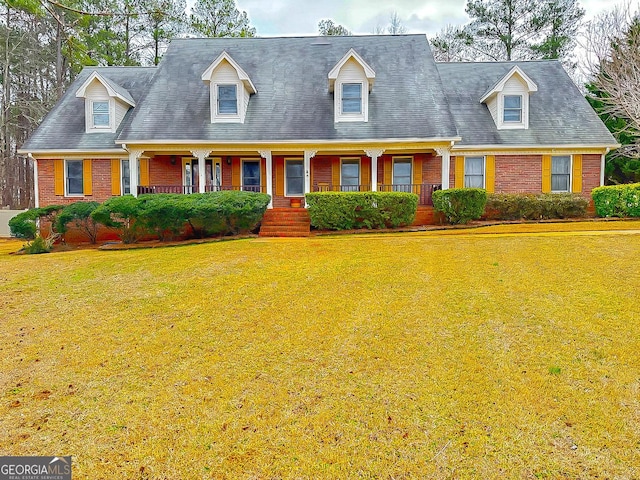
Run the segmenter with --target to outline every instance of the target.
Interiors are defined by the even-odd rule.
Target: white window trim
[[[482,163],[482,175],[483,179],[481,188],[486,189],[486,156],[480,155],[469,155],[464,157],[464,161],[463,182],[463,188],[475,188],[473,187],[465,187],[467,173],[466,175],[467,158],[482,158],[483,162]]]
[[[65,159],[64,162],[63,176],[64,178],[64,196],[67,197],[80,198],[85,196],[84,193],[84,160],[80,159]],[[68,162],[79,162],[82,164],[83,178],[82,177],[83,183],[83,189],[82,193],[68,193],[68,176],[67,174],[68,170],[67,168]]]
[[[340,187],[343,187],[344,185],[343,181],[342,168],[344,161],[357,161],[358,165],[358,187],[356,191],[360,191],[362,176],[362,168],[361,161],[362,161],[361,157],[340,157]]]
[[[217,83],[213,83],[210,90],[211,98],[211,123],[243,123],[243,118],[241,114],[242,105],[241,98],[244,94],[242,82],[221,82]],[[236,88],[236,114],[219,113],[218,108],[218,86],[230,86],[235,84]]]
[[[285,159],[284,172],[285,181],[284,192],[284,196],[287,198],[302,198],[305,196],[304,191],[304,158],[293,157]],[[288,176],[287,174],[286,163],[290,161],[299,161],[303,162],[303,174],[302,178],[303,182],[303,190],[301,194],[291,195],[287,195],[288,185]]]
[[[551,155],[550,174],[549,172],[550,178],[549,177],[550,186],[550,193],[572,193],[573,189],[573,155]],[[552,180],[553,176],[553,157],[566,157],[569,156],[569,175],[568,190],[553,190],[553,184]]]
[[[334,93],[335,123],[343,122],[368,122],[368,98],[369,96],[368,83],[363,81],[360,82],[356,81],[346,81],[337,83],[337,88],[335,88]],[[342,110],[342,97],[343,95],[342,88],[344,84],[361,84],[361,113],[344,113]]]
[[[402,156],[392,156],[391,172],[392,176],[391,181],[392,179],[392,185],[396,185],[395,178],[395,171],[394,167],[396,160],[405,160],[409,159],[411,162],[410,185],[413,185],[414,171],[414,157],[412,156],[408,156],[404,155]]]
[[[504,130],[513,129],[528,129],[529,125],[529,94],[525,92],[517,93],[511,93],[505,94],[501,92],[498,96],[498,129]],[[504,98],[508,96],[521,96],[521,121],[519,122],[504,121]]]
[[[85,125],[87,133],[111,133],[115,132],[115,99],[108,97],[102,98],[91,98],[85,100]],[[109,126],[95,126],[93,123],[93,104],[96,102],[108,102]]]
[[[262,158],[253,158],[247,157],[249,158],[240,158],[240,184],[241,190],[244,190],[245,183],[244,180],[244,163],[248,161],[251,162],[257,162],[259,166],[259,181],[260,193],[262,189],[262,180],[263,182],[262,173]],[[252,191],[251,189],[246,191]]]

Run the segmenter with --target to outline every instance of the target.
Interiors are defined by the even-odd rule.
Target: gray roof
[[[182,39],[173,41],[163,58],[146,97],[136,106],[135,113],[125,125],[119,137],[120,141],[170,140],[243,141],[384,139],[395,138],[452,138],[458,135],[442,91],[440,78],[425,35],[404,35],[399,36],[357,36],[335,37]],[[244,124],[210,123],[209,86],[201,80],[202,73],[223,51],[227,52],[250,77],[257,90],[250,100]],[[333,93],[329,92],[328,73],[352,47],[376,73],[375,83],[369,98],[369,122],[334,123]]]
[[[104,80],[109,86],[112,89],[120,96],[132,104],[136,104],[133,98],[127,89],[121,86],[106,76],[101,76]]]
[[[118,131],[114,133],[85,133],[84,98],[78,98],[74,95],[78,89],[95,70],[106,80],[110,82],[110,86],[117,85],[119,94],[124,90],[137,104],[147,88],[156,68],[132,67],[86,67],[80,73],[62,97],[21,149],[25,151],[46,150],[59,150],[76,149],[84,151],[95,151],[118,148],[115,142],[119,131],[133,112],[130,108]]]
[[[462,138],[458,145],[516,145],[520,146],[535,145],[616,145],[616,141],[562,67],[558,61],[532,61],[526,62],[458,63],[438,63],[437,67],[443,81],[443,87],[458,130]],[[498,130],[486,105],[480,103],[481,98],[507,74],[516,64],[538,87],[538,91],[530,94],[529,128],[525,130]]]

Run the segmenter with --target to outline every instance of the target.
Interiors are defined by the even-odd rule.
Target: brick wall
[[[62,195],[58,196],[54,194],[54,160],[43,159],[38,161],[38,174],[39,200],[40,206],[44,206],[56,204],[64,205],[80,201],[95,201],[101,203],[111,197],[111,159],[96,159],[92,160],[92,195],[66,197]]]
[[[512,156],[495,156],[495,193],[541,193],[542,189],[542,155],[514,155]]]
[[[160,156],[157,156],[149,160],[149,181],[150,185],[162,185],[179,186],[183,184],[182,173],[182,164],[181,157],[176,157],[175,165],[171,165],[171,157],[167,155]]]
[[[585,154],[583,157],[583,173],[582,178],[583,190],[583,194],[590,197],[590,194],[593,189],[600,186],[601,155],[597,154]]]

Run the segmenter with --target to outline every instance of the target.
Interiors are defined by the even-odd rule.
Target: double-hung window
[[[131,193],[130,186],[130,165],[128,159],[121,159],[121,194],[126,195]],[[139,161],[138,164],[139,166]]]
[[[84,183],[83,175],[84,171],[83,166],[83,160],[65,160],[65,179],[66,195],[72,196],[73,195],[84,195]]]
[[[484,157],[465,157],[464,167],[465,165],[465,175],[464,186],[467,188],[484,188],[485,184],[485,161]]]
[[[506,123],[522,123],[522,96],[518,95],[504,95],[503,121]]]
[[[362,114],[362,84],[358,83],[344,83],[342,86],[342,114]]]
[[[341,163],[341,191],[347,191],[351,192],[355,191],[359,191],[360,181],[360,167],[359,160],[355,159],[343,159]]]
[[[110,126],[109,101],[92,101],[92,123],[94,128],[109,128]]]
[[[570,192],[571,162],[571,156],[552,156],[551,165],[551,192]]]
[[[285,172],[286,187],[285,196],[302,196],[304,193],[304,169],[303,160],[286,160],[285,165],[286,163]]]
[[[234,83],[230,85],[217,85],[217,102],[218,114],[227,115],[238,115],[237,91],[237,87]]]

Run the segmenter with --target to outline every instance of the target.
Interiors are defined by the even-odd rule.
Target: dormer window
[[[109,128],[110,124],[109,101],[92,101],[92,110],[93,128]]]
[[[238,111],[237,100],[237,85],[233,84],[234,85],[217,85],[218,95],[217,102],[218,114],[225,115],[237,115]]]
[[[251,95],[257,93],[256,89],[248,75],[232,57],[226,52],[222,52],[206,70],[201,77],[203,81],[210,86],[210,97],[211,123],[244,123]]]
[[[511,122],[522,123],[522,96],[518,95],[504,95],[503,122]]]
[[[329,91],[334,93],[334,114],[335,122],[368,122],[368,114],[369,96],[375,80],[375,72],[362,58],[358,53],[351,49],[334,67],[328,74],[329,84]]]
[[[362,113],[362,83],[346,83],[342,85],[342,113],[347,114],[351,113],[360,114]]]

